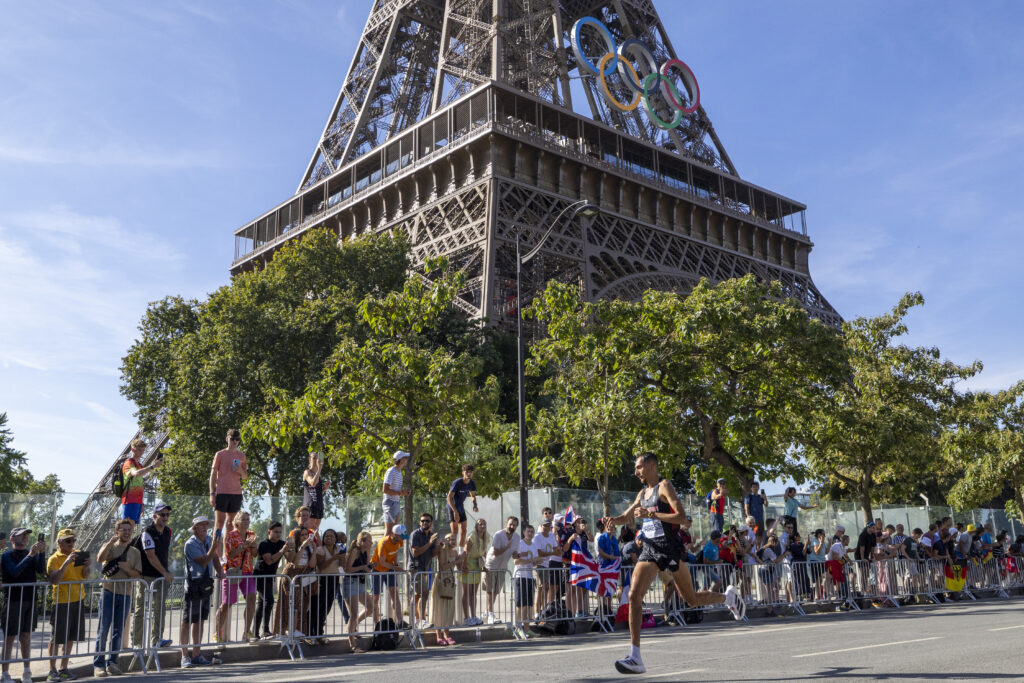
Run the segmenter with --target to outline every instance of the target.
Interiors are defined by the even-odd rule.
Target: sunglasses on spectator
[[[421,519],[418,521],[422,524],[428,524],[432,523],[432,520],[430,519]]]
[[[155,514],[157,515],[155,516],[166,518],[170,516],[170,512],[160,512]]]

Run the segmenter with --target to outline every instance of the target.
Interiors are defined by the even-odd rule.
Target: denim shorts
[[[397,522],[401,513],[401,506],[399,501],[385,500],[382,501],[382,506],[385,522]]]
[[[371,573],[372,583],[372,594],[377,595],[383,593],[385,587],[392,587],[397,586],[396,575],[392,573]]]

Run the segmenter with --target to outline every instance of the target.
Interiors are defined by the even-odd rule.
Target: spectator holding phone
[[[69,528],[60,530],[57,537],[58,549],[47,560],[46,570],[50,584],[57,586],[51,618],[52,631],[48,651],[49,657],[55,657],[62,648],[64,656],[58,672],[56,659],[51,659],[48,681],[68,680],[68,667],[70,656],[70,643],[81,639],[85,632],[85,616],[82,609],[83,587],[80,582],[89,576],[89,553],[74,550],[75,532]]]
[[[46,571],[45,551],[46,545],[41,534],[32,546],[28,548],[28,541],[32,530],[18,526],[10,532],[11,549],[7,550],[0,558],[5,599],[2,612],[4,636],[4,646],[2,662],[3,681],[11,681],[8,672],[11,662],[14,658],[13,651],[14,639],[19,639],[24,668],[22,678],[23,682],[31,683],[32,677],[28,659],[31,653],[30,636],[37,626],[36,599],[36,586],[23,586],[18,584],[31,584],[36,581],[36,577]]]
[[[330,482],[322,478],[322,472],[325,460],[323,453],[313,451],[309,456],[309,464],[303,475],[303,505],[310,509],[310,515],[308,527],[311,531],[317,531],[324,516],[324,493],[330,487]]]
[[[121,649],[124,627],[130,603],[133,585],[126,580],[140,577],[142,568],[141,553],[131,543],[131,536],[134,525],[131,519],[125,518],[116,523],[114,535],[102,546],[97,555],[97,561],[102,563],[102,575],[110,580],[104,584],[99,607],[99,622],[95,650],[100,653],[107,649],[107,637],[110,633],[109,650],[115,652]],[[116,676],[122,673],[117,664],[117,654],[106,656],[98,653],[94,658],[94,677]]]
[[[247,640],[255,641],[256,637],[251,631],[256,599],[256,581],[254,577],[254,559],[258,546],[256,534],[250,530],[250,514],[242,509],[233,520],[232,528],[225,537],[224,554],[222,561],[227,577],[221,584],[222,599],[216,613],[217,637],[221,643],[232,639],[232,634],[228,632],[228,623],[232,605],[236,603],[240,591],[245,600],[245,629],[243,633]]]
[[[222,537],[225,520],[229,530],[233,528],[233,522],[242,505],[242,483],[247,477],[247,459],[245,453],[239,450],[240,442],[240,431],[236,429],[229,429],[226,436],[227,448],[217,452],[213,459],[209,481],[210,503],[215,509],[214,541],[219,541]]]

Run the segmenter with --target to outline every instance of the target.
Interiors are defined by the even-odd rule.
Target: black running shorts
[[[680,544],[669,541],[667,535],[650,539],[644,537],[642,550],[637,562],[650,562],[655,563],[660,571],[668,570],[674,572],[680,567],[681,559],[681,553]]]

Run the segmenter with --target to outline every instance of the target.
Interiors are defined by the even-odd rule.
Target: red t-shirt
[[[144,500],[144,478],[139,476],[131,476],[130,471],[141,469],[140,463],[133,458],[129,457],[123,464],[122,469],[124,486],[122,494],[122,504],[142,504]]]

